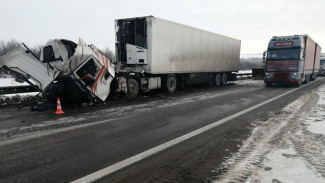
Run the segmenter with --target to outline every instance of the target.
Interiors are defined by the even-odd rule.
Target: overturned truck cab
[[[80,38],[78,44],[71,41],[62,39],[55,39],[47,42],[43,49],[42,49],[40,58],[38,58],[27,49],[22,47],[12,51],[0,58],[0,67],[11,71],[16,77],[29,83],[44,95],[49,97],[53,100],[57,97],[62,97],[69,101],[78,103],[82,101],[82,96],[86,96],[97,97],[101,100],[105,101],[110,92],[110,85],[115,76],[115,65],[98,49],[92,45],[88,45]]]

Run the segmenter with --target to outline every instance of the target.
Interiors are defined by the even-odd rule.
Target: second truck
[[[20,78],[28,82],[44,93],[52,93],[57,94],[60,90],[65,95],[76,97],[76,93],[86,93],[105,101],[111,92],[124,92],[128,98],[135,98],[140,91],[149,91],[154,89],[163,88],[169,92],[174,92],[177,87],[195,83],[207,83],[212,86],[225,84],[230,80],[236,80],[235,75],[231,72],[238,72],[239,68],[240,47],[241,41],[236,39],[213,33],[192,27],[151,16],[123,19],[115,20],[116,40],[115,47],[116,61],[109,60],[102,51],[91,45],[87,45],[81,38],[78,44],[68,40],[58,39],[49,41],[42,50],[40,59],[32,55],[31,51],[21,48],[0,57],[0,67],[10,70]],[[78,89],[65,89],[72,86]]]
[[[269,42],[267,51],[263,55],[263,59],[265,59],[265,77],[264,81],[267,86],[271,86],[275,83],[287,84],[291,84],[299,86],[303,83],[308,83],[312,80],[316,79],[318,72],[319,72],[321,47],[307,35],[294,35],[292,36],[274,36]]]

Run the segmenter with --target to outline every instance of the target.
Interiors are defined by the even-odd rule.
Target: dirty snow
[[[311,123],[309,125],[307,128],[307,130],[313,133],[325,135],[325,120],[323,121]]]
[[[249,182],[258,182],[254,180],[258,180],[261,182],[273,182],[296,183],[300,182],[303,183],[311,182],[314,183],[318,183],[325,182],[323,177],[309,166],[304,160],[292,147],[284,149],[277,149],[268,154],[266,158],[263,162],[264,166],[265,166],[264,171],[257,172],[257,174],[252,176],[252,181],[246,181]]]
[[[25,82],[22,83],[16,82],[14,78],[0,78],[0,87],[15,86],[28,86],[29,84]]]
[[[294,102],[288,105],[280,111],[274,113],[270,112],[268,121],[256,121],[253,125],[255,126],[250,137],[244,142],[237,153],[232,154],[232,156],[223,162],[221,166],[212,171],[214,174],[214,183],[221,182],[239,182],[254,183],[259,182],[286,183],[303,183],[307,182],[320,183],[325,183],[325,83],[316,90],[310,93],[307,93]]]

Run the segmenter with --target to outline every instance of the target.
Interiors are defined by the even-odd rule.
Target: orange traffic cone
[[[60,100],[61,99],[57,98],[57,112],[56,110],[55,114],[64,114],[64,112],[62,110]]]

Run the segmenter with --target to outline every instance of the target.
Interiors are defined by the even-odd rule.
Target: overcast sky
[[[258,53],[262,53],[266,48],[268,42],[272,36],[279,35],[308,34],[323,47],[323,52],[325,52],[325,0],[177,0],[114,0],[86,0],[0,0],[0,17],[2,21],[0,29],[0,40],[7,41],[13,39],[26,43],[30,46],[34,46],[38,44],[44,44],[47,40],[55,38],[62,38],[71,40],[77,42],[79,37],[83,38],[87,43],[92,43],[100,48],[109,47],[114,50],[115,37],[114,39],[114,19],[151,15],[213,32],[240,39],[242,44],[241,54]]]

